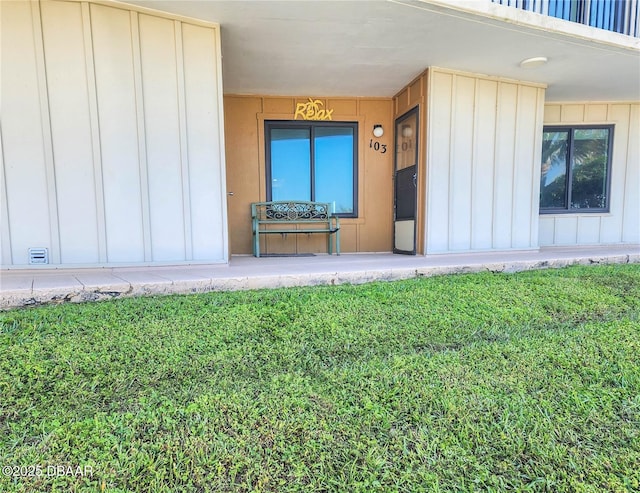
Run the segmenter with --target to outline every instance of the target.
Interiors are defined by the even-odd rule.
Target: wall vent
[[[48,253],[48,248],[28,248],[29,258],[29,264],[49,264]]]

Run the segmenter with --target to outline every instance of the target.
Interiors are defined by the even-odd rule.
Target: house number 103
[[[383,154],[386,153],[387,149],[387,145],[385,144],[380,144],[378,141],[374,142],[372,138],[370,141],[370,145],[369,147],[375,149],[373,150]]]

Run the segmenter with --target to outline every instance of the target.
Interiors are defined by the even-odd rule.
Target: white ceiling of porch
[[[464,7],[463,3],[446,5],[415,0],[367,0],[345,1],[314,0],[300,1],[190,0],[130,0],[129,3],[221,24],[224,92],[228,94],[310,95],[391,97],[428,66],[434,66],[548,84],[546,101],[607,101],[640,100],[640,44],[637,39],[617,37],[625,46],[604,40],[595,42],[576,35],[542,31],[543,25],[560,26],[566,22],[537,15],[538,26],[516,25],[511,21],[476,15],[456,7]],[[550,60],[545,66],[535,69],[523,69],[518,65],[521,60],[535,56],[546,56]],[[508,8],[491,4],[492,11]]]

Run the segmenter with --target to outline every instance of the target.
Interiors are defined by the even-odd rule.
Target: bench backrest
[[[252,218],[260,222],[327,222],[332,216],[330,204],[326,203],[298,201],[274,201],[270,202],[259,202],[251,204]]]

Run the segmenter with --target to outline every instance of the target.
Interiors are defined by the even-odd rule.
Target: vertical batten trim
[[[106,219],[102,167],[100,134],[96,83],[91,23],[90,8],[88,2],[82,2],[81,6],[83,30],[83,37],[85,60],[85,70],[87,82],[87,90],[90,124],[93,171],[95,199],[99,262],[104,263],[108,262],[106,235]]]
[[[627,192],[626,179],[628,168],[630,165],[630,151],[634,108],[635,104],[629,104],[629,110],[628,127],[627,134],[630,136],[627,140],[625,166],[625,181],[624,179],[625,186],[623,190],[622,210],[621,227],[621,234],[620,241],[624,243],[625,235],[625,219],[627,207],[626,208],[627,196]],[[610,173],[613,174],[613,160],[611,159]],[[612,181],[612,176],[608,176],[610,185]],[[615,137],[615,127],[614,129],[614,139]],[[608,152],[613,153],[612,149]],[[611,197],[609,197],[609,201],[611,201]]]
[[[433,83],[432,85],[433,70],[429,69],[427,73],[425,82],[426,86],[426,93],[424,109],[425,133],[424,148],[423,152],[425,157],[425,189],[424,208],[423,255],[427,255],[430,251],[431,242],[430,229],[431,220],[430,215],[432,208],[430,205],[431,187],[431,164],[433,160],[431,151],[432,133],[431,110],[433,107],[432,101]],[[395,131],[395,117],[394,119],[394,133]],[[395,144],[395,135],[394,137],[394,146]]]
[[[11,244],[11,238],[8,207],[6,180],[6,175],[4,163],[4,149],[2,135],[2,129],[0,123],[0,242],[2,246],[1,253],[0,264],[8,266],[13,264],[13,258]]]
[[[449,157],[448,168],[447,185],[448,195],[447,199],[448,205],[448,216],[447,225],[448,229],[447,234],[447,251],[451,251],[452,239],[452,226],[453,216],[452,212],[455,206],[452,202],[453,193],[452,192],[452,178],[451,180],[452,168],[455,163],[455,147],[454,143],[455,116],[456,87],[457,78],[456,74],[451,74],[451,94],[449,104],[450,117],[449,134]]]
[[[494,132],[493,161],[492,179],[493,183],[491,225],[491,248],[496,248],[496,223],[495,218],[496,214],[501,213],[495,208],[498,203],[497,196],[498,191],[497,182],[497,167],[496,159],[498,155],[499,138],[501,127],[500,109],[502,90],[502,82],[498,81],[496,85],[495,125]]]
[[[363,132],[358,132],[358,154],[357,156],[358,164],[364,162],[364,160],[360,158],[365,148],[364,142],[366,137],[360,134]],[[357,223],[355,226],[356,252],[360,251],[360,237],[361,231],[360,227]],[[362,166],[358,166],[358,171],[357,175],[358,183],[357,187],[359,193],[360,184],[364,187],[365,180],[364,175],[360,176],[362,170]],[[357,194],[358,200],[358,211],[364,211],[364,200],[361,193]],[[360,118],[360,102],[357,98],[355,101],[356,109],[356,117]]]
[[[540,216],[539,212],[540,192],[540,176],[541,166],[542,134],[544,123],[544,99],[545,89],[538,88],[536,94],[536,111],[534,137],[535,148],[533,157],[532,180],[531,218],[529,247],[538,247],[540,242],[539,239],[539,224]]]
[[[606,110],[605,121],[608,123],[614,123],[614,138],[615,140],[616,129],[617,127],[611,118],[612,114],[612,104],[606,104]],[[613,154],[611,160],[611,165],[609,169],[611,176],[608,177],[610,185],[610,196],[608,197],[609,203],[609,211],[611,211],[611,190],[613,187],[612,178],[613,180],[614,167]],[[598,242],[601,243],[603,235],[603,224],[604,222],[602,217],[600,217],[598,223]],[[613,153],[613,145],[609,152]],[[612,142],[614,146],[616,142]]]
[[[491,224],[490,227],[491,233],[490,248],[493,248],[494,244],[493,233],[494,235],[494,211],[496,202],[495,199],[495,192],[496,186],[495,182],[496,168],[496,156],[497,154],[496,145],[498,122],[498,96],[499,82],[496,82],[495,89],[495,93],[496,101],[494,105],[494,143],[492,147],[491,166],[491,172],[492,180],[491,184],[492,188],[490,211]]]
[[[50,236],[50,259],[53,264],[61,264],[61,250],[57,196],[57,188],[55,174],[55,165],[53,147],[53,139],[51,127],[50,110],[44,48],[44,42],[40,6],[40,2],[32,1],[31,5],[36,63],[41,120],[41,128],[42,132],[48,207]]]
[[[519,117],[521,102],[520,100],[521,96],[521,86],[517,83],[515,115],[514,128],[514,142],[512,162],[512,167],[513,173],[512,173],[511,196],[511,209],[512,213],[511,217],[510,236],[510,244],[512,249],[514,246],[514,233],[515,229],[514,224],[514,217],[516,216],[513,212],[515,209],[515,191],[517,175],[518,175],[517,160],[519,148],[518,144],[519,142]]]
[[[179,135],[181,170],[183,213],[184,237],[185,260],[193,260],[192,220],[190,193],[189,166],[186,106],[185,83],[184,58],[182,32],[182,23],[179,21],[174,21],[174,33],[176,61],[177,100],[178,104]]]
[[[475,77],[474,88],[472,124],[472,128],[471,163],[471,175],[470,198],[469,233],[469,248],[471,249],[475,248],[474,243],[475,220],[474,215],[474,189],[476,184],[477,174],[477,168],[478,164],[476,159],[478,154],[477,150],[478,142],[477,130],[479,127],[477,120],[479,116],[478,101],[479,84],[480,82],[479,78]]]
[[[266,165],[267,161],[266,150],[266,143],[268,136],[264,134],[266,130],[263,116],[265,113],[265,96],[259,97],[260,105],[260,113],[256,115],[256,124],[258,140],[258,154],[259,164],[257,168],[257,181],[259,185],[259,201],[266,201]],[[292,98],[294,103],[295,105],[295,98]]]
[[[629,150],[631,143],[632,133],[631,135],[632,124],[633,104],[628,104],[628,114],[626,124],[626,132],[627,137],[624,155],[624,164],[623,171],[624,175],[621,181],[623,183],[621,205],[621,218],[618,242],[622,242],[624,239],[624,230],[625,224],[624,220],[625,216],[625,208],[627,188],[626,184],[627,180],[627,171],[630,161]],[[611,189],[613,189],[612,182],[613,176],[610,175],[609,180],[610,185],[609,190],[610,195],[609,198],[609,208],[611,211]],[[610,172],[613,175],[613,158],[611,161]],[[613,155],[613,148],[608,151]],[[615,137],[615,126],[614,128],[614,139]]]
[[[142,222],[144,253],[144,261],[149,262],[153,261],[153,257],[151,236],[150,213],[149,185],[147,164],[146,137],[146,133],[144,109],[144,95],[142,83],[141,43],[140,43],[139,20],[138,13],[134,11],[130,11],[130,23],[135,95],[138,150],[138,158],[140,179],[141,197]]]

